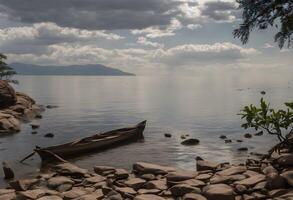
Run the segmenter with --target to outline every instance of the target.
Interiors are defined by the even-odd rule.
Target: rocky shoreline
[[[20,131],[21,122],[29,122],[36,118],[40,118],[42,116],[39,114],[45,110],[44,106],[36,104],[35,100],[25,94],[20,92],[16,92],[13,87],[9,85],[7,81],[0,80],[0,135],[5,134],[10,134],[15,133]]]
[[[63,163],[54,165],[48,172],[39,174],[36,178],[10,181],[6,189],[0,189],[0,200],[36,199],[41,200],[95,200],[99,199],[118,200],[126,199],[143,200],[162,200],[166,199],[187,200],[247,200],[262,199],[285,200],[293,199],[293,154],[285,154],[276,159],[254,160],[249,159],[245,164],[239,165],[231,165],[228,163],[214,163],[197,157],[197,170],[194,169],[182,170],[167,166],[162,166],[155,164],[140,162],[133,164],[132,171],[116,168],[109,166],[94,166],[92,170],[83,169],[70,163]]]

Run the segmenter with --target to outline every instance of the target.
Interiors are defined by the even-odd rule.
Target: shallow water
[[[130,168],[132,163],[139,161],[146,161],[171,165],[182,168],[194,169],[195,165],[194,157],[199,156],[216,161],[222,161],[241,162],[248,157],[250,152],[265,152],[276,140],[272,137],[254,137],[250,139],[244,139],[243,134],[247,132],[240,127],[241,121],[237,114],[244,105],[258,102],[261,96],[260,91],[264,90],[268,93],[264,97],[270,100],[273,106],[293,99],[292,85],[290,75],[283,72],[268,73],[250,71],[246,72],[212,73],[201,72],[198,76],[175,77],[171,76],[152,77],[148,76],[126,77],[44,76],[17,76],[20,83],[17,89],[26,93],[36,99],[38,103],[46,105],[58,105],[58,108],[46,110],[43,114],[43,119],[37,121],[41,125],[37,135],[32,135],[29,124],[23,124],[21,132],[13,135],[0,138],[0,161],[9,160],[18,177],[32,175],[39,170],[40,158],[36,155],[24,164],[19,164],[18,161],[32,151],[35,146],[48,146],[65,142],[89,135],[98,131],[103,131],[135,124],[145,119],[149,121],[144,134],[146,140],[142,143],[134,143],[97,153],[80,157],[70,161],[74,162],[84,167],[90,168],[95,165],[111,165],[119,167]],[[189,147],[180,145],[182,134],[188,134],[192,137],[200,139],[200,145]],[[219,137],[222,133],[230,138],[235,139],[241,138],[245,142],[226,144]],[[242,146],[249,147],[249,152],[239,153],[236,149]],[[55,133],[55,138],[45,138],[44,134],[50,132]],[[172,138],[164,138],[164,132],[172,133]]]

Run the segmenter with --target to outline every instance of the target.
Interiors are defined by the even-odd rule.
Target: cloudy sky
[[[252,34],[249,43],[243,46],[238,39],[233,38],[232,31],[241,22],[241,12],[237,9],[237,4],[232,0],[49,0],[0,0],[0,52],[7,54],[10,62],[17,62],[47,65],[91,64],[98,63],[141,74],[165,71],[189,71],[200,68],[262,68],[289,67],[292,63],[292,49],[278,49],[273,41],[273,36],[276,30],[259,31]]]

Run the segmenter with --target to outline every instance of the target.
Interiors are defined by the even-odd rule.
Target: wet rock
[[[168,138],[171,138],[173,136],[169,133],[165,133],[164,136]]]
[[[48,133],[44,135],[44,137],[49,138],[53,138],[55,135],[52,133]]]
[[[109,174],[113,174],[115,173],[115,169],[114,167],[106,166],[94,166],[94,170],[97,174],[104,175]]]
[[[208,200],[235,200],[235,196],[232,188],[229,186],[225,184],[216,184],[214,185],[210,185],[203,188],[203,193],[205,197],[207,197]]]
[[[240,151],[248,151],[248,148],[246,147],[241,147],[236,150]]]
[[[282,172],[282,177],[284,177],[288,184],[292,187],[293,187],[293,170],[289,171],[287,171],[283,173]]]
[[[47,105],[46,108],[49,109],[58,108],[58,106],[54,105]]]
[[[175,171],[175,168],[163,166],[158,165],[149,163],[142,162],[138,162],[133,165],[133,170],[139,174],[156,174],[154,175],[163,174],[167,174],[167,173]]]
[[[0,108],[6,108],[15,104],[16,102],[16,95],[15,91],[12,86],[10,86],[8,82],[3,80],[0,80]]]
[[[263,135],[263,131],[260,131],[254,134],[256,136],[262,136]]]
[[[242,140],[237,139],[236,141],[240,143],[244,141]]]
[[[227,139],[226,138],[225,143],[232,143],[232,140],[231,139]]]
[[[293,154],[288,154],[290,155],[285,155],[279,158],[278,159],[277,161],[280,166],[283,167],[293,167]]]
[[[252,138],[252,134],[248,133],[247,133],[243,135],[245,136],[243,137],[248,138]]]
[[[149,194],[142,194],[144,195],[139,195],[134,198],[134,200],[165,200],[165,199],[157,195]]]
[[[32,131],[31,134],[37,134],[39,132],[36,131]]]
[[[192,193],[188,193],[183,196],[183,200],[207,200],[205,197],[199,194]]]
[[[223,135],[219,136],[220,139],[227,139],[227,136]]]
[[[13,179],[14,177],[14,173],[12,169],[6,161],[3,161],[2,164],[2,166],[4,174],[4,179]]]
[[[151,174],[144,174],[140,176],[140,178],[150,181],[150,180],[154,180],[156,178],[155,175]]]
[[[271,172],[266,175],[266,186],[264,186],[268,189],[276,189],[285,188],[286,186],[286,181],[284,177],[279,175],[279,173],[277,172]]]
[[[189,185],[185,184],[180,184],[176,185],[170,188],[170,190],[173,196],[182,196],[188,193],[196,193],[198,194],[202,191],[199,188],[193,187]]]
[[[197,157],[196,159],[197,163],[196,162],[197,170],[198,171],[213,170],[215,170],[217,168],[218,164],[216,163],[211,162],[204,160],[200,159],[202,158]]]
[[[264,91],[259,92],[263,95],[265,95],[267,93]]]
[[[30,124],[32,129],[37,129],[41,126],[39,124],[33,123],[34,124]]]
[[[187,139],[181,142],[182,145],[186,145],[187,146],[192,145],[196,145],[200,143],[200,141],[199,140],[194,138],[189,138],[191,139]]]
[[[186,136],[185,135],[181,135],[180,138],[184,140],[185,138],[186,140]]]

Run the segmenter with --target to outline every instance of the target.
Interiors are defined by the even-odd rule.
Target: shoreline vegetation
[[[104,199],[115,200],[123,199],[146,200],[180,199],[185,200],[234,200],[265,199],[288,200],[293,198],[293,155],[291,151],[287,151],[283,148],[271,155],[265,156],[261,159],[247,159],[245,163],[235,165],[228,163],[217,163],[197,157],[195,167],[184,170],[158,164],[147,163],[143,162],[134,163],[131,171],[110,166],[94,166],[93,169],[83,169],[64,160],[63,163],[57,163],[50,166],[46,172],[40,172],[35,178],[23,179],[13,179],[14,175],[12,170],[7,163],[3,162],[3,170],[9,179],[5,188],[0,189],[0,200],[36,199],[41,200],[55,200],[68,199],[81,200]],[[11,133],[19,131],[19,127],[20,121],[28,122],[35,118],[41,118],[41,113],[46,107],[38,105],[33,99],[23,93],[15,92],[13,88],[9,85],[7,81],[0,81],[1,85],[1,95],[6,98],[1,98],[1,117],[1,132],[7,131]],[[184,135],[184,141],[188,141],[186,145],[196,145],[200,142],[195,139],[191,139]],[[218,138],[225,140],[226,144],[230,142],[226,136],[222,135]],[[38,124],[31,124],[32,129],[38,129]],[[172,137],[172,135],[166,133],[165,138]],[[263,135],[262,130],[254,135]],[[252,134],[246,134],[244,137],[250,138]],[[55,106],[47,106],[47,108],[52,108]]]

